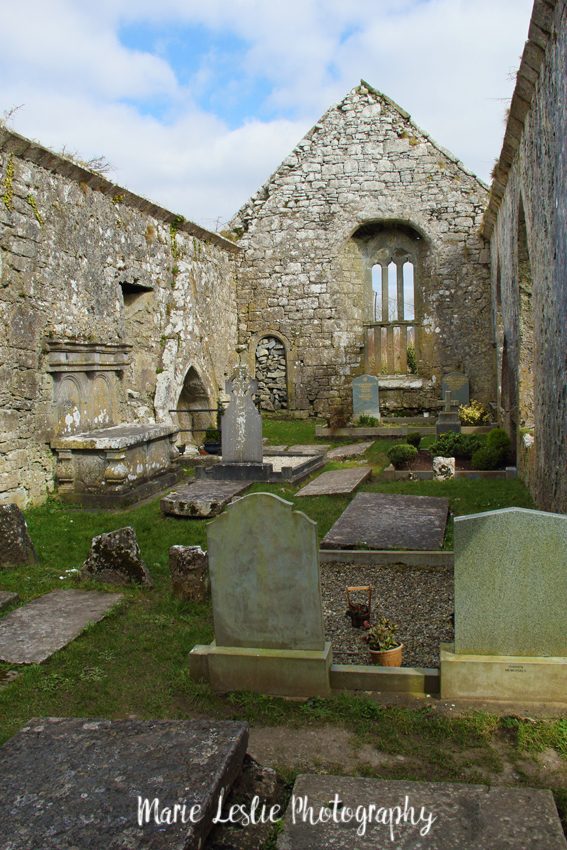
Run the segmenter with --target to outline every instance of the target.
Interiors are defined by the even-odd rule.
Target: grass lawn
[[[397,755],[381,768],[369,767],[363,760],[350,772],[383,777],[448,781],[481,781],[552,786],[563,815],[567,817],[567,793],[561,785],[528,767],[537,764],[538,753],[552,751],[562,764],[567,761],[567,719],[529,720],[478,712],[454,716],[429,703],[421,707],[385,706],[366,695],[338,695],[328,699],[312,699],[301,702],[241,693],[221,697],[188,677],[187,654],[196,643],[209,643],[213,636],[210,604],[186,604],[171,597],[167,553],[171,544],[199,544],[206,548],[206,522],[162,517],[157,500],[123,512],[86,511],[51,500],[26,512],[29,529],[41,559],[37,566],[1,571],[0,589],[17,591],[23,602],[54,589],[78,587],[76,577],[64,571],[82,566],[93,535],[128,525],[134,526],[143,556],[156,585],[153,590],[124,589],[124,600],[102,621],[86,629],[75,641],[40,665],[25,666],[13,681],[1,683],[11,665],[0,664],[0,741],[4,741],[32,717],[55,716],[186,718],[205,716],[248,720],[254,727],[289,727],[298,736],[306,729],[321,729],[321,752],[329,729],[349,729],[360,747]],[[519,480],[457,480],[446,482],[366,483],[364,490],[448,496],[454,514],[471,513],[510,505],[531,506],[529,495]],[[323,536],[347,505],[350,497],[295,498],[299,486],[256,484],[249,491],[268,491],[288,499],[316,521]],[[265,429],[274,442],[295,443],[312,441],[313,422],[270,420]],[[384,440],[379,440],[367,457],[379,468]],[[281,765],[292,774],[298,764]],[[85,587],[101,587],[90,582]]]

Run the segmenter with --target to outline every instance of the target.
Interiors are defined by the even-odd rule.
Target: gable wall
[[[421,403],[434,405],[439,397],[442,372],[461,368],[470,376],[472,396],[486,402],[495,402],[494,358],[490,304],[489,257],[486,244],[478,232],[488,195],[483,185],[412,123],[406,113],[362,83],[338,105],[329,110],[262,189],[245,205],[231,223],[243,250],[238,273],[239,341],[246,345],[270,328],[290,340],[296,379],[293,389],[297,413],[325,414],[338,406],[350,411],[351,378],[363,370],[364,323],[368,320],[368,269],[357,243],[350,237],[361,224],[380,221],[403,222],[416,229],[427,243],[426,280],[421,281],[423,340],[420,370],[428,389]]]

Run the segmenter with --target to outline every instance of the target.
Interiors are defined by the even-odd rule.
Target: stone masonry
[[[15,502],[21,506],[42,499],[53,486],[55,460],[48,444],[54,435],[122,422],[145,423],[168,421],[171,409],[175,409],[189,369],[198,375],[210,407],[214,407],[226,374],[235,364],[236,327],[234,278],[228,261],[237,246],[113,184],[106,179],[0,127],[0,453],[0,502]]]
[[[477,235],[487,200],[486,187],[412,122],[405,111],[363,82],[346,96],[342,102],[328,110],[263,187],[246,203],[230,224],[242,250],[238,272],[239,342],[248,345],[272,330],[291,342],[295,350],[294,409],[322,415],[341,405],[350,408],[350,380],[368,369],[364,365],[367,324],[373,321],[371,268],[376,262],[388,262],[400,250],[414,262],[418,375],[400,374],[393,383],[391,400],[385,394],[386,407],[436,407],[440,398],[440,384],[443,373],[455,369],[468,373],[472,396],[488,403],[495,400],[490,300],[489,257],[485,241]],[[257,352],[249,350],[251,368]]]
[[[494,182],[483,228],[485,236],[491,239],[494,325],[496,329],[499,381],[499,415],[516,444],[520,470],[539,508],[567,513],[567,280],[567,204],[565,188],[567,184],[567,78],[567,2],[536,0],[512,102],[502,152],[494,172]]]

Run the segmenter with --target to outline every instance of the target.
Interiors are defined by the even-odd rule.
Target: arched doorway
[[[261,409],[267,411],[288,410],[288,379],[287,356],[286,348],[282,340],[274,335],[268,334],[260,338],[256,346],[255,357],[255,374],[258,385],[258,393]]]
[[[208,412],[211,405],[206,389],[196,369],[192,366],[187,371],[177,403],[177,416],[180,432],[178,440],[178,444],[191,444],[198,445],[202,443],[205,431],[209,427],[215,427],[216,420],[213,412]]]

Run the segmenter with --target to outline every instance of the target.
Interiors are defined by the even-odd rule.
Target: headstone
[[[208,555],[198,546],[188,546],[174,545],[169,550],[169,565],[172,582],[173,594],[178,597],[187,601],[195,601],[202,602],[207,598],[209,587],[208,562]]]
[[[91,591],[62,590],[51,592],[20,607],[8,614],[0,620],[0,660],[15,664],[36,664],[42,662],[77,637],[86,626],[99,621],[123,598],[122,594]]]
[[[444,457],[438,456],[433,458],[433,462],[432,464],[434,480],[447,480],[455,476],[455,457]]]
[[[371,467],[366,466],[346,469],[324,472],[296,493],[296,496],[311,496],[341,494],[349,494],[353,492],[360,483],[369,478],[372,472]]]
[[[100,535],[93,538],[89,555],[81,569],[81,576],[107,583],[120,585],[127,584],[140,584],[151,588],[153,584],[146,566],[142,560],[134,529],[130,527],[125,527],[114,531]]]
[[[449,432],[459,433],[461,430],[461,425],[458,411],[458,407],[453,400],[450,391],[445,391],[444,396],[444,404],[443,409],[438,414],[436,425],[436,435]]]
[[[30,565],[37,562],[38,558],[31,540],[25,519],[19,507],[15,503],[0,505],[0,568],[5,567]]]
[[[326,847],[335,850],[372,850],[390,847],[397,850],[523,850],[566,850],[567,846],[551,791],[526,788],[491,787],[475,785],[375,779],[358,777],[304,775],[297,777],[277,845],[278,850],[319,850]]]
[[[346,459],[359,456],[363,454],[372,446],[374,441],[366,441],[337,447],[327,452],[327,459],[330,460]]]
[[[457,653],[542,657],[547,656],[567,657],[567,516],[517,508],[506,509],[455,518],[455,649]]]
[[[251,379],[245,366],[239,365],[232,376],[226,383],[226,390],[230,396],[230,400],[222,418],[221,438],[222,442],[222,463],[261,463],[263,454],[262,445],[262,422],[253,400],[253,396],[257,389],[257,381]]]
[[[247,725],[241,722],[201,720],[89,720],[73,718],[46,718],[32,721],[0,749],[2,765],[2,806],[0,810],[0,831],[2,846],[14,850],[79,850],[83,848],[135,848],[141,850],[183,850],[203,847],[217,811],[221,792],[226,796],[242,768],[248,737]],[[166,821],[167,809],[173,814],[175,803],[180,805],[176,820]],[[192,806],[199,808],[190,818]]]
[[[443,698],[478,698],[511,701],[564,702],[567,694],[567,516],[517,508],[506,509],[455,518],[455,645],[441,645],[441,694]]]
[[[179,517],[204,518],[216,516],[236,496],[243,492],[250,486],[250,482],[234,481],[226,481],[207,478],[202,478],[187,486],[171,492],[160,501],[160,506],[163,513]]]
[[[347,549],[352,548],[430,550],[439,549],[443,543],[449,504],[447,499],[434,497],[395,495],[376,493],[358,493],[321,542],[321,549]]]
[[[215,641],[210,647],[194,647],[190,657],[192,675],[203,675],[217,691],[240,689],[291,695],[321,695],[330,693],[329,675],[331,656],[330,644],[325,642],[320,591],[316,524],[302,513],[294,510],[292,504],[270,494],[257,493],[240,498],[208,526],[208,548],[213,610]]]
[[[372,416],[380,421],[379,395],[379,382],[377,377],[372,375],[362,375],[352,380],[353,410],[353,419],[357,419],[360,415]]]
[[[448,390],[451,394],[451,398],[457,405],[468,405],[470,401],[469,379],[467,375],[458,371],[455,371],[445,374],[442,379],[441,390],[443,398]]]

